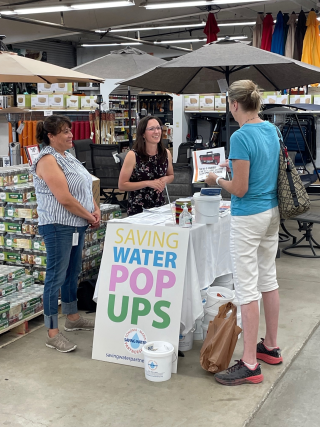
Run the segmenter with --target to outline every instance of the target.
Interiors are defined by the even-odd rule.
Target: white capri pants
[[[276,265],[275,261],[278,245],[278,236],[280,220],[278,207],[276,207],[261,213],[247,216],[232,216],[231,220],[230,243],[231,256],[233,267],[233,276],[236,295],[241,305],[247,304],[260,298],[260,292],[269,292],[279,288],[276,275]]]

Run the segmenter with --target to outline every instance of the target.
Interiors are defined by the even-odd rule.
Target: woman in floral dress
[[[142,212],[144,208],[147,209],[163,205],[165,202],[163,192],[166,184],[173,182],[174,176],[171,153],[162,145],[162,123],[157,117],[147,116],[141,120],[138,127],[136,140],[132,150],[127,155],[121,170],[119,181],[119,190],[129,192],[128,207],[127,215],[133,215]]]

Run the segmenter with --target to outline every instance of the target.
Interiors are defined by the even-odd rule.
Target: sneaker
[[[70,352],[76,349],[78,345],[76,345],[71,342],[60,332],[52,338],[50,338],[48,334],[47,337],[46,346],[50,348],[56,349],[57,351],[65,353]]]
[[[261,372],[260,364],[257,364],[256,369],[252,370],[247,367],[242,360],[236,360],[237,363],[233,366],[224,371],[221,372],[214,375],[216,381],[224,385],[230,386],[234,386],[244,384],[255,384],[259,383],[263,381],[263,376]]]
[[[269,364],[274,365],[279,364],[283,362],[283,359],[281,355],[281,351],[279,347],[275,348],[276,349],[269,350],[265,347],[263,338],[261,338],[261,343],[260,341],[257,345],[257,359],[261,360]]]
[[[76,321],[72,321],[66,317],[66,321],[65,323],[64,330],[70,332],[70,331],[85,330],[93,330],[94,328],[94,320],[87,319],[80,316]]]

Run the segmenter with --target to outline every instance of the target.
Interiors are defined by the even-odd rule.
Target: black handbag
[[[284,144],[281,133],[278,128],[276,128],[278,134],[280,146],[279,161],[278,186],[278,204],[280,216],[281,219],[288,219],[304,213],[310,209],[310,199],[303,183],[288,153],[287,148]]]

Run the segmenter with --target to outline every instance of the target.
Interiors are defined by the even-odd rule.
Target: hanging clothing
[[[261,43],[263,26],[264,14],[257,14],[256,23],[256,24],[253,29],[253,47],[261,48]]]
[[[283,42],[284,49],[285,51],[285,47],[288,33],[289,28],[287,24],[290,18],[288,13],[284,13],[283,16],[283,36],[284,42]]]
[[[284,36],[283,19],[283,15],[281,11],[278,12],[278,13],[273,35],[272,37],[271,52],[283,55],[284,51]]]
[[[261,49],[268,51],[272,50],[271,49],[271,45],[273,28],[273,18],[271,14],[267,14],[263,21],[263,27],[261,43]]]
[[[213,42],[217,40],[217,35],[220,31],[215,16],[215,14],[209,12],[208,17],[205,27],[203,31],[206,34],[207,38],[207,44]]]
[[[305,14],[302,10],[299,14],[298,21],[296,28],[295,37],[294,54],[293,59],[295,59],[301,61],[302,52],[303,46],[303,42],[306,30],[306,18]]]
[[[317,14],[313,11],[309,11],[308,18],[306,23],[307,27],[303,43],[303,47],[301,61],[315,66],[320,67],[320,43],[319,26],[319,22],[317,19]]]
[[[292,13],[287,23],[288,30],[287,41],[286,39],[285,50],[285,56],[291,58],[293,58],[294,51],[295,37],[296,25],[296,21],[297,17],[295,13]]]

